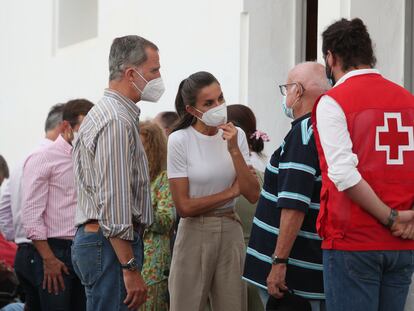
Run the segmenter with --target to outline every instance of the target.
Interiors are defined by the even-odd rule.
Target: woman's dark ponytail
[[[173,132],[178,130],[187,128],[196,122],[196,118],[186,111],[186,105],[195,106],[197,100],[197,96],[201,89],[214,83],[218,83],[217,79],[210,73],[201,71],[193,74],[188,77],[181,82],[178,89],[175,101],[175,107],[178,114],[180,118],[177,123],[176,127],[174,128]]]
[[[172,132],[189,127],[191,125],[195,122],[195,117],[190,114],[186,111],[186,105],[183,98],[182,94],[182,90],[185,83],[187,82],[188,78],[182,81],[179,85],[175,101],[175,105],[176,111],[179,116],[179,119],[175,127]]]

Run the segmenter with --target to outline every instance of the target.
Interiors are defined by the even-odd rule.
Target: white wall
[[[241,68],[247,66],[248,78],[247,102],[241,104],[247,104],[255,113],[258,123],[258,129],[265,131],[270,137],[271,141],[265,144],[265,152],[270,156],[280,145],[290,126],[290,121],[283,113],[281,103],[281,96],[278,85],[286,82],[288,72],[294,65],[296,61],[296,48],[301,48],[296,46],[296,4],[301,1],[283,0],[273,1],[265,0],[244,0],[244,12],[249,16],[248,31],[248,55],[247,64],[242,64]],[[247,36],[242,34],[242,38]]]
[[[227,103],[237,103],[239,96],[239,73],[240,57],[239,48],[241,0],[215,0],[203,1],[181,0],[171,1],[153,0],[149,1],[139,0],[100,0],[98,4],[98,37],[61,49],[55,49],[54,26],[54,10],[57,4],[57,0],[32,1],[28,0],[0,0],[0,33],[1,47],[0,52],[1,84],[0,103],[0,152],[12,166],[39,141],[43,134],[43,123],[51,105],[79,97],[84,97],[95,102],[99,99],[107,84],[108,70],[107,58],[113,37],[131,34],[138,34],[148,38],[158,45],[160,49],[162,73],[167,89],[159,104],[140,103],[143,118],[154,116],[159,111],[173,109],[175,95],[180,81],[195,71],[204,70],[212,72],[221,82]]]
[[[318,60],[323,63],[321,48],[321,35],[328,25],[341,18],[353,18],[358,17],[362,19],[367,26],[369,32],[374,45],[374,52],[377,58],[377,67],[383,75],[385,77],[403,86],[404,84],[404,43],[405,25],[404,21],[405,15],[405,0],[395,0],[391,1],[387,0],[319,0],[318,37]]]

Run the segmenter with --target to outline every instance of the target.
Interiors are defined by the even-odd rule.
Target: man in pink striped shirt
[[[74,220],[77,201],[77,195],[74,181],[72,157],[72,143],[83,119],[94,104],[84,99],[78,99],[67,102],[63,109],[63,132],[54,142],[31,155],[25,162],[23,171],[22,186],[23,200],[22,205],[23,209],[22,220],[28,238],[32,240],[38,252],[35,257],[35,273],[42,310],[85,310],[85,296],[84,289],[73,270],[71,259],[71,244],[76,231],[74,224]]]

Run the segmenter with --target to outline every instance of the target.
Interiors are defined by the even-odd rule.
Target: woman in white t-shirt
[[[168,145],[167,168],[170,188],[177,211],[181,217],[174,248],[169,280],[170,304],[170,311],[204,311],[208,298],[213,311],[246,310],[246,287],[241,278],[244,262],[244,241],[239,219],[234,210],[236,198],[241,194],[252,202],[256,202],[259,195],[259,183],[249,167],[249,150],[244,132],[227,121],[227,110],[220,84],[214,76],[207,72],[197,72],[180,83],[175,105],[181,120],[176,129],[169,137]]]

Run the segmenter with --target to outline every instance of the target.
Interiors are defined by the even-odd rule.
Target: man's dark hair
[[[93,103],[85,99],[75,99],[69,101],[64,105],[63,112],[63,119],[64,121],[68,121],[70,123],[71,127],[74,127],[78,122],[78,117],[82,115],[86,116],[89,111],[93,106]]]
[[[62,118],[63,108],[65,104],[57,104],[53,106],[52,106],[47,116],[45,123],[45,132],[47,132],[50,130],[52,130],[57,127],[62,120]]]
[[[160,114],[160,119],[162,124],[164,128],[168,129],[172,129],[177,121],[179,120],[179,118],[178,114],[174,111],[165,111]]]
[[[9,178],[9,169],[6,161],[2,155],[0,155],[0,177],[5,178]]]
[[[328,51],[339,57],[342,61],[342,70],[346,71],[352,67],[357,67],[360,65],[367,65],[371,67],[374,67],[376,63],[376,59],[372,47],[372,42],[366,27],[361,19],[357,18],[351,19],[353,20],[342,19],[329,26],[322,34],[323,43],[322,46],[322,50],[324,57],[327,55]]]

